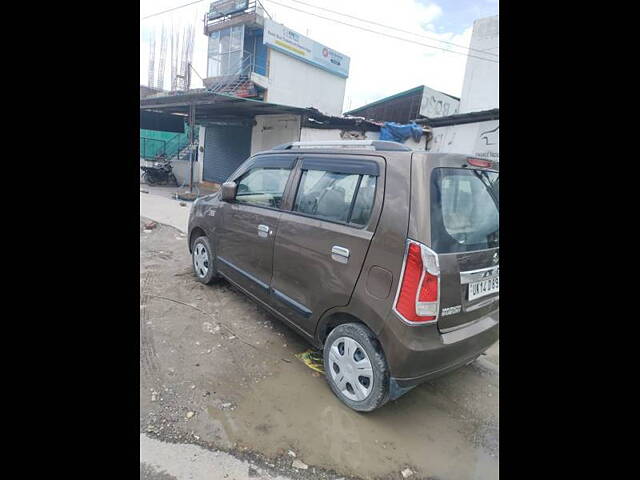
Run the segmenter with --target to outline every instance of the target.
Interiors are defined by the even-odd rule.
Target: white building
[[[179,116],[186,121],[191,116],[199,132],[196,160],[191,170],[190,152],[173,158],[174,173],[180,183],[199,182],[221,183],[250,155],[288,142],[301,141],[355,139],[379,139],[381,125],[360,119],[341,117],[350,58],[271,20],[258,0],[219,0],[212,3],[204,19],[204,32],[209,38],[207,76],[204,80],[206,88],[144,98],[140,102],[141,111],[149,111],[159,115]],[[417,111],[434,111],[444,115],[458,110],[458,99],[420,86],[419,96],[409,98]],[[426,135],[418,141],[407,140],[407,146],[421,150],[426,149]]]
[[[211,3],[210,8],[204,19],[204,34],[208,36],[208,50],[207,75],[204,82],[208,92],[194,92],[193,96],[181,96],[170,113],[186,114],[189,102],[195,106],[195,122],[199,127],[199,141],[197,161],[194,166],[193,181],[221,182],[252,154],[284,143],[301,140],[304,131],[303,120],[313,108],[329,116],[341,114],[349,68],[350,57],[319,43],[281,24],[274,22],[258,0],[219,0]],[[174,172],[180,183],[190,175],[190,163],[178,159],[174,163]],[[212,96],[212,93],[222,94],[235,99]],[[159,98],[156,108],[165,108]],[[217,105],[206,105],[210,101]]]
[[[362,119],[326,115],[315,109],[294,107],[226,95],[218,95],[201,90],[175,95],[156,96],[140,99],[140,111],[152,111],[155,116],[180,117],[185,119],[191,111],[199,131],[196,160],[193,165],[193,182],[221,183],[245,160],[251,155],[285,143],[303,141],[361,139],[378,140],[380,135],[380,124]],[[191,176],[191,164],[188,152],[172,161],[174,173],[179,183],[189,184]],[[410,138],[405,143],[408,147],[425,151],[427,138],[424,134],[417,142]]]
[[[470,44],[470,53],[474,55],[467,58],[465,73],[460,105],[460,113],[474,112],[499,108],[499,65],[498,61],[499,49],[499,15],[476,20],[474,23],[472,36]],[[487,58],[485,60],[476,57]]]
[[[459,114],[437,118],[431,117],[424,122],[433,127],[433,136],[427,147],[428,152],[463,153],[493,160],[499,160],[499,65],[497,57],[488,54],[499,54],[499,16],[475,20],[470,46],[473,57],[468,56],[460,104]],[[481,59],[475,56],[486,58]]]
[[[209,38],[207,77],[204,81],[206,86],[216,92],[257,99],[267,102],[299,107],[312,107],[331,115],[338,115],[342,112],[346,82],[349,72],[349,57],[272,20],[259,2],[244,0],[222,0],[211,3],[210,11],[204,19],[204,32]]]

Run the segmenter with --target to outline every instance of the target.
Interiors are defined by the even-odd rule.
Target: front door
[[[264,301],[268,301],[270,284],[272,275],[274,239],[281,213],[282,200],[294,158],[266,158],[256,160],[238,177],[231,179],[237,183],[237,193],[235,201],[225,203],[221,208],[222,220],[217,232],[216,259],[218,270],[250,293]]]
[[[384,160],[378,157],[367,158],[327,158],[321,155],[307,155],[302,159],[300,177],[291,211],[283,212],[279,222],[274,248],[274,272],[271,284],[272,295],[280,310],[309,334],[313,335],[318,321],[326,310],[349,303],[377,223],[375,217],[379,214],[384,182],[379,178],[384,172]]]

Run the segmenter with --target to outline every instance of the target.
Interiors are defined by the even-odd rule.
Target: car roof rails
[[[412,151],[412,149],[404,145],[397,142],[376,140],[341,140],[337,141],[322,141],[292,142],[273,147],[272,150],[314,149],[348,149],[363,150],[386,151]]]

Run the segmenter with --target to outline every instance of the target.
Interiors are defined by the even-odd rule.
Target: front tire
[[[354,410],[368,412],[380,407],[389,400],[389,371],[385,356],[379,343],[373,332],[363,324],[357,323],[348,323],[340,325],[331,331],[325,342],[324,349],[324,361],[325,375],[332,391],[341,401]]]
[[[218,277],[214,267],[214,258],[208,238],[206,236],[202,236],[195,239],[192,248],[192,265],[197,281],[204,284],[210,284]]]

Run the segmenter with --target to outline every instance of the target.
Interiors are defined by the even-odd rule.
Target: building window
[[[216,31],[211,33],[209,38],[208,55],[208,67],[207,76],[212,77],[232,75],[238,74],[242,63],[242,58],[244,34],[244,25],[239,25]]]

